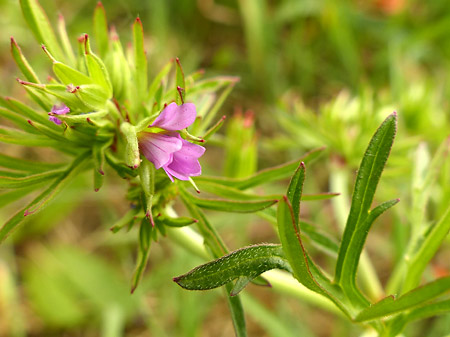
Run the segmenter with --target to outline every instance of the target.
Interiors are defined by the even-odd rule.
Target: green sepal
[[[84,84],[91,84],[95,82],[83,73],[63,63],[56,60],[53,56],[47,49],[44,45],[43,48],[44,51],[53,63],[53,71],[57,77],[63,84],[68,85],[70,84],[74,86],[78,86]]]
[[[125,161],[128,166],[134,169],[139,167],[141,161],[139,152],[139,148],[137,135],[134,126],[127,122],[123,122],[120,127],[121,132],[124,134],[126,143],[126,156]]]
[[[84,104],[92,109],[97,110],[102,110],[106,109],[106,105],[107,101],[110,97],[105,91],[101,85],[95,84],[87,84],[83,85],[77,86],[74,93],[80,100]]]
[[[112,85],[109,76],[109,74],[103,61],[96,55],[92,52],[89,41],[89,38],[87,34],[85,34],[84,42],[85,52],[85,59],[90,78],[96,83],[103,87],[105,92],[104,95],[109,99],[112,95]]]
[[[144,191],[145,199],[145,204],[146,216],[149,220],[153,227],[155,225],[152,212],[153,199],[155,194],[155,167],[151,162],[147,160],[143,160],[139,168],[139,173],[142,190]]]
[[[291,272],[291,269],[284,255],[283,250],[280,245],[272,244],[261,244],[252,246],[245,247],[232,252],[218,259],[197,267],[185,274],[174,278],[173,280],[182,287],[189,290],[206,290],[216,288],[226,284],[236,279],[241,279],[234,287],[232,293],[235,295],[253,279],[268,270],[275,269],[282,269]]]

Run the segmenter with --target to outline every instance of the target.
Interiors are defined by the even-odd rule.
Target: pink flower
[[[65,104],[61,104],[60,106],[55,105],[52,107],[49,119],[51,121],[58,125],[62,125],[62,121],[58,118],[53,115],[62,115],[66,114],[71,111],[70,110]]]
[[[201,174],[201,167],[198,159],[205,153],[205,148],[199,145],[190,143],[182,138],[179,134],[175,132],[188,127],[195,121],[196,113],[195,105],[191,103],[185,103],[179,106],[174,103],[172,103],[167,106],[149,127],[154,132],[141,132],[139,135],[139,147],[142,154],[150,161],[154,164],[156,169],[163,168],[171,180],[174,181],[173,177],[182,180],[187,180],[192,176],[197,176]],[[158,129],[162,130],[160,133]]]

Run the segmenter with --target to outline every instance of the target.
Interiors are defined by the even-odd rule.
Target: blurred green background
[[[150,74],[154,76],[169,59],[179,56],[186,74],[205,68],[206,77],[220,74],[237,76],[241,79],[222,109],[221,114],[232,116],[236,112],[253,111],[244,118],[240,114],[227,124],[216,148],[211,147],[202,162],[205,172],[235,176],[250,175],[257,167],[262,168],[295,158],[312,148],[327,146],[326,154],[315,165],[307,179],[307,189],[348,193],[364,148],[380,121],[395,109],[400,114],[399,134],[379,192],[381,200],[399,197],[403,200],[394,214],[387,218],[369,238],[368,249],[384,285],[406,242],[411,204],[411,179],[416,149],[420,142],[426,142],[431,154],[450,133],[450,121],[448,109],[450,60],[450,2],[446,0],[421,1],[417,0],[186,0],[104,1],[109,24],[116,28],[124,45],[131,40],[131,25],[138,15],[145,29]],[[93,193],[87,180],[80,179],[32,222],[27,223],[0,247],[0,336],[233,336],[232,324],[220,291],[200,293],[180,290],[170,279],[203,262],[163,237],[152,249],[149,266],[139,290],[130,297],[129,286],[136,250],[136,232],[112,234],[107,230],[128,207],[124,203],[125,185],[112,176],[109,182],[97,195]],[[248,314],[249,336],[357,336],[363,331],[340,318],[304,302],[251,286],[243,300]],[[0,0],[0,93],[23,99],[24,91],[14,80],[20,74],[9,53],[10,36],[14,37],[41,77],[51,73],[50,63],[27,29],[17,0]],[[268,223],[256,217],[213,213],[210,218],[232,250],[255,242],[277,242],[276,234]],[[92,14],[97,1],[62,1],[40,0],[53,25],[59,13],[63,14],[73,43],[83,33],[92,33]],[[339,239],[339,205],[325,202],[305,206],[305,217],[322,225],[325,230]],[[442,163],[443,171],[433,186],[435,192],[427,217],[437,217],[450,201],[449,159]],[[450,314],[440,318],[415,324],[405,333],[409,336],[442,336],[450,331]],[[449,273],[448,249],[439,255],[434,266],[440,273]],[[333,258],[312,249],[315,257],[326,267]],[[17,205],[12,204],[0,213],[0,220],[4,222]],[[246,120],[252,127],[247,136],[238,137]],[[344,175],[344,191],[336,190],[339,173]],[[23,156],[38,155],[21,148]],[[16,151],[2,145],[0,151]],[[280,190],[279,186],[268,186],[267,190]],[[246,153],[235,153],[245,147]]]

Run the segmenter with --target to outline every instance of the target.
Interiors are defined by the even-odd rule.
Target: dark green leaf
[[[283,251],[280,245],[270,244],[262,244],[242,248],[211,262],[199,266],[185,274],[174,278],[174,281],[184,288],[190,290],[204,290],[216,288],[226,284],[234,280],[238,280],[234,290],[232,294],[237,294],[239,289],[243,289],[251,280],[266,271],[276,268],[291,271],[289,264],[284,256]]]
[[[365,220],[368,215],[380,177],[391,150],[396,131],[397,113],[393,113],[384,121],[375,133],[370,142],[362,160],[357,176],[352,199],[351,207],[340,248],[338,259],[336,266],[335,281],[340,284],[341,279],[343,264],[353,237]]]

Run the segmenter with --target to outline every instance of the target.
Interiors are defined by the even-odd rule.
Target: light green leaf
[[[358,322],[373,320],[400,312],[406,310],[411,309],[428,301],[429,301],[450,290],[450,277],[444,277],[415,289],[403,295],[396,299],[392,296],[387,297],[371,306],[359,313],[355,319]]]
[[[94,30],[95,40],[97,44],[97,48],[102,59],[105,57],[109,49],[109,40],[108,27],[106,15],[104,7],[102,3],[98,2],[94,12],[93,22],[93,26]]]
[[[141,280],[146,267],[149,255],[151,244],[151,236],[154,229],[150,223],[147,218],[144,217],[141,222],[140,226],[139,235],[139,246],[137,262],[135,271],[133,275],[132,282],[131,293],[134,293]]]
[[[22,52],[20,48],[12,36],[11,39],[11,52],[14,59],[17,65],[27,80],[33,82],[39,83],[39,80],[37,76],[32,68],[27,61]]]
[[[56,36],[46,15],[42,8],[37,0],[20,0],[21,9],[26,22],[37,39],[38,43],[45,45],[59,60],[64,60],[62,51],[58,43]]]

